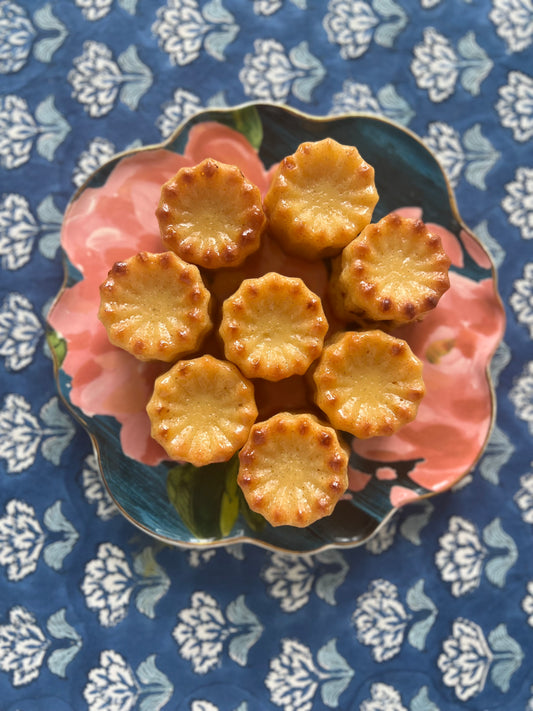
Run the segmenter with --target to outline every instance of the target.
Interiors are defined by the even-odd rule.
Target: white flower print
[[[533,79],[520,71],[510,71],[508,77],[508,83],[499,89],[500,100],[495,104],[500,117],[502,125],[512,130],[514,139],[520,142],[525,142],[533,138]]]
[[[443,642],[443,651],[439,657],[437,663],[439,668],[443,673],[443,681],[446,686],[453,687],[456,695],[461,701],[465,701],[483,690],[493,657],[492,653],[486,641],[481,628],[475,622],[460,618],[454,621],[452,628],[452,635]]]
[[[450,182],[453,187],[457,185],[466,160],[459,135],[452,126],[442,122],[432,122],[428,128],[428,135],[423,139],[427,146],[435,153],[447,175]]]
[[[370,540],[365,545],[366,550],[375,555],[379,555],[389,549],[393,545],[398,525],[398,516],[393,516],[387,520],[384,525],[380,526],[376,534],[372,536]]]
[[[18,167],[28,160],[33,145],[33,141],[39,130],[34,118],[29,111],[27,102],[22,98],[15,95],[0,96],[0,163],[4,168],[11,169]]]
[[[110,543],[104,543],[99,546],[96,558],[87,563],[81,589],[85,596],[87,606],[92,610],[98,612],[100,625],[110,627],[116,625],[127,615],[128,607],[134,586],[132,572],[121,549]]]
[[[8,193],[0,199],[0,252],[1,264],[4,269],[15,270],[25,265],[30,259],[34,241],[39,231],[36,221],[30,210],[28,202],[24,196],[18,194]]]
[[[397,36],[407,23],[407,17],[401,6],[392,0],[385,3],[374,0],[370,3],[362,0],[331,0],[328,4],[328,12],[325,16],[323,22],[329,41],[340,46],[340,54],[343,59],[354,59],[363,55],[367,50],[372,40],[384,47],[392,47]]]
[[[353,671],[344,658],[337,652],[335,638],[329,641],[317,652],[317,664],[315,664],[312,653],[308,647],[293,639],[283,639],[281,654],[271,660],[269,673],[265,680],[265,686],[269,689],[271,700],[275,705],[283,707],[284,711],[310,711],[313,707],[313,699],[320,686],[320,693],[327,706],[339,707],[339,697],[349,684],[353,675]]]
[[[448,531],[439,540],[440,548],[436,554],[435,560],[443,580],[451,583],[452,594],[457,597],[469,592],[478,587],[481,579],[483,562],[487,552],[479,539],[476,527],[470,522],[458,516],[453,516],[449,522]]]
[[[512,52],[519,52],[529,47],[533,40],[533,3],[529,0],[492,0],[492,7],[489,16],[494,25],[499,36],[506,42],[508,49]]]
[[[72,86],[74,97],[84,105],[90,116],[96,117],[105,115],[112,109],[119,90],[122,78],[120,70],[114,61],[111,50],[104,44],[93,41],[86,41],[83,46],[83,55],[74,59],[74,69],[69,72],[68,79]]]
[[[219,663],[224,645],[228,640],[229,657],[242,666],[246,665],[248,652],[262,634],[263,628],[258,619],[247,607],[242,596],[229,604],[224,616],[215,599],[208,594],[200,591],[193,594],[191,600],[191,607],[181,611],[178,616],[178,623],[172,633],[175,640],[179,646],[181,657],[190,661],[196,674],[205,674]]]
[[[456,186],[463,171],[468,182],[482,190],[486,190],[486,176],[501,156],[493,147],[489,140],[484,137],[481,131],[481,124],[475,124],[464,133],[462,138],[452,126],[442,122],[434,122],[429,125],[428,135],[423,139],[429,149],[434,152],[446,173],[452,187]]]
[[[254,43],[254,53],[245,55],[244,66],[240,72],[239,77],[246,94],[260,100],[283,102],[291,93],[297,98],[308,103],[311,99],[313,90],[321,82],[325,75],[325,70],[321,62],[311,54],[307,42],[302,42],[286,54],[283,45],[274,39],[257,39]]]
[[[256,15],[270,16],[279,10],[283,4],[283,0],[254,0],[253,5],[253,10]],[[306,9],[307,5],[307,0],[290,0],[293,4],[301,9]]]
[[[136,49],[133,45],[129,47],[114,61],[112,52],[105,44],[94,41],[86,41],[83,46],[83,54],[73,60],[74,67],[68,74],[68,79],[73,89],[73,96],[80,102],[91,117],[102,117],[113,109],[117,96],[132,110],[136,109],[140,100],[152,83],[152,75],[150,70],[139,58]]]
[[[384,683],[379,682],[372,684],[370,690],[371,698],[363,701],[359,711],[408,711],[403,705],[399,692],[393,687]]]
[[[27,684],[39,676],[40,670],[50,643],[40,629],[34,616],[27,610],[19,605],[9,610],[9,619],[8,624],[0,625],[0,670],[12,674],[12,682],[15,687]]]
[[[519,167],[515,174],[515,180],[505,186],[507,193],[506,197],[502,201],[502,206],[509,216],[509,222],[513,225],[519,228],[521,235],[523,239],[533,239],[533,168],[523,167]]]
[[[391,658],[400,652],[401,647],[408,622],[410,617],[399,600],[397,587],[385,580],[379,579],[371,583],[367,592],[357,598],[357,606],[352,618],[357,631],[357,638],[363,644],[372,648],[372,655],[376,661],[381,662]]]
[[[341,91],[333,96],[331,113],[337,115],[356,112],[384,115],[404,125],[408,124],[414,115],[414,112],[409,105],[397,92],[395,87],[391,84],[386,85],[377,91],[374,95],[370,86],[351,80],[346,80],[343,84]]]
[[[102,711],[107,708],[119,711],[129,711],[135,707],[140,688],[135,678],[133,671],[122,656],[118,653],[111,650],[107,650],[101,653],[99,662],[100,666],[90,670],[88,677],[88,683],[84,689],[83,694],[90,711]]]
[[[191,92],[181,89],[177,89],[174,93],[172,102],[167,103],[162,107],[163,112],[155,122],[160,131],[163,138],[168,138],[183,121],[198,112],[202,107],[200,98]]]
[[[527,584],[527,593],[522,602],[522,607],[524,611],[528,616],[528,624],[533,627],[533,581],[529,581]]]
[[[125,618],[132,594],[139,589],[136,598],[136,605],[140,612],[153,619],[155,603],[166,593],[170,584],[168,577],[155,561],[151,547],[146,547],[134,560],[135,576],[128,564],[124,552],[114,544],[104,543],[98,547],[97,557],[87,563],[81,589],[85,596],[87,606],[92,610],[98,612],[99,621],[102,626],[108,627],[115,626]]]
[[[30,467],[33,463],[40,445],[42,454],[48,461],[58,465],[63,452],[73,437],[75,430],[71,418],[65,414],[59,409],[58,398],[54,397],[43,406],[39,415],[45,426],[40,427],[38,419],[31,413],[31,407],[24,397],[16,394],[8,394],[5,398],[3,407],[0,411],[0,459],[5,459],[8,473],[18,473]]]
[[[533,524],[533,471],[520,477],[520,488],[514,496],[514,500],[521,511],[522,519],[527,523]]]
[[[24,9],[10,0],[0,0],[0,74],[14,73],[20,70],[25,64],[35,36],[35,30]]]
[[[520,376],[516,379],[510,392],[510,398],[514,405],[517,416],[528,423],[530,433],[533,434],[533,361],[530,361],[525,367]]]
[[[424,30],[423,42],[414,47],[414,58],[411,64],[411,70],[419,87],[428,91],[429,98],[435,102],[442,102],[454,93],[457,80],[460,76],[461,86],[473,95],[479,94],[481,84],[489,73],[493,65],[487,54],[477,43],[473,32],[469,32],[457,42],[457,53],[453,48],[447,38],[431,27]]]
[[[39,320],[34,313],[32,305],[26,297],[17,293],[9,293],[0,306],[0,357],[4,358],[6,369],[10,371],[20,371],[31,363],[39,340],[42,335],[43,330]]]
[[[81,8],[83,16],[90,21],[96,21],[106,16],[111,8],[113,0],[75,0],[76,5]]]
[[[131,668],[121,654],[112,650],[105,650],[100,654],[99,666],[90,670],[88,677],[88,682],[83,690],[83,695],[90,711],[129,711],[135,708],[153,711],[159,711],[166,705],[173,693],[173,685],[166,676],[155,665],[155,655],[151,655],[139,665],[135,672]]]
[[[113,157],[116,151],[114,146],[111,142],[104,138],[96,137],[90,143],[86,150],[81,153],[79,157],[73,173],[72,180],[77,187],[81,187],[95,171]]]
[[[159,8],[157,12],[158,20],[152,25],[152,30],[158,37],[159,45],[168,54],[172,64],[182,66],[189,64],[198,58],[203,47],[211,56],[220,61],[224,60],[224,53],[227,45],[233,41],[238,33],[239,27],[235,22],[232,14],[223,7],[222,0],[214,0],[205,5],[203,12],[199,8],[197,0],[167,0],[167,6]]]
[[[8,580],[17,581],[34,572],[45,540],[45,536],[32,506],[22,501],[12,499],[6,504],[5,514],[0,520],[0,565],[5,566],[7,570]]]
[[[14,95],[0,96],[0,166],[11,170],[28,162],[35,138],[37,141],[37,152],[48,160],[52,162],[56,150],[70,130],[70,126],[54,106],[54,95],[49,96],[37,106],[35,113],[36,121],[30,112],[26,101],[21,97]]]
[[[458,75],[458,58],[449,40],[432,27],[424,29],[423,43],[414,47],[414,59],[411,65],[411,70],[419,87],[428,91],[429,98],[435,102],[440,102],[449,97],[454,91]]]
[[[330,604],[335,605],[335,592],[338,587],[345,579],[348,567],[342,555],[337,551],[324,551],[314,556],[303,555],[298,557],[275,553],[271,555],[269,563],[262,571],[261,576],[268,585],[267,592],[274,598],[279,600],[281,609],[286,612],[294,612],[306,604],[314,586],[317,595]]]
[[[533,262],[529,262],[524,266],[523,278],[515,280],[513,293],[510,298],[510,303],[517,317],[518,322],[522,323],[528,327],[531,336],[533,339]]]
[[[118,514],[118,510],[103,483],[97,463],[94,454],[89,454],[85,460],[82,472],[82,480],[85,497],[89,503],[97,505],[96,514],[101,520],[106,521]]]
[[[346,0],[330,0],[327,13],[324,18],[324,25],[329,41],[340,46],[340,54],[343,59],[354,59],[364,54],[367,50],[370,44],[374,30],[379,24],[379,19],[368,3],[361,0],[350,2]]]

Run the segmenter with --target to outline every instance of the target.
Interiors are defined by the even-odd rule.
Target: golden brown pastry
[[[257,416],[253,387],[233,364],[216,359],[208,354],[194,359],[178,361],[171,369],[156,379],[153,394],[147,406],[147,410],[151,423],[151,435],[165,450],[171,459],[189,462],[199,467],[215,462],[226,461],[246,442],[251,427]]]
[[[449,287],[448,270],[451,262],[442,246],[440,237],[431,233],[423,222],[391,213],[376,223],[368,225],[359,236],[343,249],[340,269],[337,278],[334,271],[330,291],[337,290],[338,298],[343,304],[345,313],[351,314],[354,319],[365,319],[403,324],[417,319],[436,306],[439,300]]]
[[[240,466],[237,480],[251,509],[261,514],[274,526],[287,525],[299,527],[307,526],[322,517],[330,515],[347,488],[348,448],[341,441],[334,429],[322,423],[311,414],[293,414],[284,411],[265,421],[257,423],[252,427],[248,440],[239,454]]]
[[[422,376],[422,363],[412,352],[407,342],[377,329],[366,331],[356,331],[341,333],[326,346],[313,373],[315,388],[315,402],[325,414],[332,426],[362,439],[377,436],[390,435],[415,418],[419,404],[425,393],[425,388]]]
[[[281,161],[276,170],[270,187],[265,197],[264,206],[271,232],[287,252],[308,259],[315,259],[337,254],[369,224],[378,198],[374,182],[374,169],[364,161],[355,147],[342,145],[329,137],[320,141],[302,143],[294,154]]]
[[[172,252],[158,253],[141,252],[126,260],[115,263],[100,288],[101,301],[98,316],[106,329],[110,342],[144,361],[155,360],[170,362],[195,350],[212,326],[209,311],[210,294],[204,285],[197,267],[185,262]]]
[[[286,277],[273,271],[261,277],[245,280],[234,294],[224,301],[222,309],[222,319],[219,331],[224,344],[226,358],[237,365],[247,377],[276,381],[295,375],[302,375],[322,351],[324,338],[328,328],[320,298],[310,291],[301,279]]]
[[[238,167],[222,163],[209,158],[195,166],[181,168],[173,178],[163,185],[159,204],[155,212],[164,244],[185,260],[208,269],[239,265],[251,253],[259,247],[261,236],[266,222],[259,189],[247,180]]]

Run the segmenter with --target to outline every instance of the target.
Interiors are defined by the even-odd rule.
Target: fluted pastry
[[[328,325],[319,297],[308,289],[302,279],[283,276],[275,272],[269,272],[260,278],[244,280],[238,290],[224,301],[222,309],[222,319],[219,331],[223,341],[226,358],[236,364],[247,377],[277,381],[291,376],[305,373],[312,361],[320,355]]]
[[[147,406],[147,410],[151,423],[151,435],[165,450],[171,459],[189,462],[199,467],[215,462],[226,461],[246,442],[251,427],[257,416],[253,386],[233,364],[214,358],[209,354],[194,359],[178,361],[171,369],[156,379],[153,394]]]
[[[342,145],[329,137],[320,141],[301,143],[295,153],[283,159],[277,167],[269,189],[265,197],[264,206],[271,232],[287,252],[309,259],[315,259],[335,255],[358,234],[370,222],[378,197],[374,181],[374,168],[365,162],[355,147]]]
[[[249,438],[239,454],[240,466],[237,480],[251,509],[263,515],[272,526],[286,525],[304,527],[325,516],[329,516],[347,488],[348,450],[333,428],[321,422],[311,414],[293,414],[283,411],[265,421],[257,423],[251,428]]]
[[[170,362],[195,350],[212,326],[209,311],[210,294],[204,285],[198,268],[185,262],[172,252],[157,253],[141,252],[131,257],[114,264],[100,288],[101,301],[98,316],[106,329],[110,342],[144,361],[155,360]]]
[[[238,167],[219,162],[209,158],[195,166],[181,168],[173,178],[163,185],[159,204],[156,211],[162,239],[167,248],[174,251],[185,260],[208,269],[238,265],[259,247],[261,236],[266,222],[259,189],[246,179]]]
[[[397,324],[407,323],[422,317],[425,313],[433,309],[449,287],[449,271],[450,260],[443,248],[439,236],[432,233],[422,221],[404,217],[391,212],[378,222],[368,225],[357,238],[348,244],[342,252],[340,270],[337,275],[333,272],[331,291],[337,290],[337,297],[341,302],[345,315],[350,313],[354,320],[363,319],[390,322]]]
[[[363,439],[376,436],[390,435],[415,418],[420,402],[426,392],[422,376],[422,362],[414,355],[406,341],[392,336],[378,329],[365,331],[349,331],[341,333],[326,346],[313,373],[316,404],[324,413],[333,427]]]

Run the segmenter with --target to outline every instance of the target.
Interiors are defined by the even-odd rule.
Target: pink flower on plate
[[[492,414],[490,385],[487,373],[491,358],[502,336],[504,327],[504,313],[492,278],[474,281],[452,269],[450,273],[450,287],[437,306],[422,322],[399,329],[395,334],[408,341],[416,355],[423,360],[426,394],[419,408],[417,418],[392,436],[354,441],[353,448],[360,455],[379,462],[421,459],[408,475],[414,482],[434,492],[443,491],[453,484],[476,463],[490,431]],[[463,268],[463,252],[456,237],[441,226],[428,224],[429,229],[441,236],[443,244],[455,267]],[[475,263],[484,268],[490,267],[490,260],[482,248],[471,235],[463,230],[461,237],[464,247]],[[391,488],[391,502],[395,507],[417,498],[416,492],[398,485]],[[355,489],[363,489],[369,479],[362,479],[360,473],[354,472]],[[417,208],[404,208],[400,212],[406,216],[421,217],[422,211]]]
[[[162,185],[182,167],[195,165],[207,157],[239,166],[248,179],[257,185],[264,195],[271,180],[256,152],[243,135],[218,123],[208,122],[191,128],[183,156],[164,149],[143,150],[119,160],[103,186],[83,190],[68,207],[63,224],[61,241],[70,261],[83,275],[83,279],[60,295],[49,317],[50,325],[66,340],[67,352],[61,368],[71,377],[70,401],[88,416],[113,415],[121,424],[121,446],[126,455],[150,465],[156,465],[165,458],[165,452],[150,438],[150,425],[144,407],[151,394],[154,378],[168,366],[152,363],[142,363],[123,351],[109,344],[105,330],[97,317],[100,298],[99,287],[113,264],[143,250],[157,252],[164,251],[155,214]]]

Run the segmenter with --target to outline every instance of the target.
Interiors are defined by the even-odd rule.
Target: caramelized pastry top
[[[163,185],[159,204],[155,212],[164,244],[185,260],[208,269],[238,265],[251,253],[259,247],[261,236],[266,222],[259,189],[247,180],[237,166],[225,164],[209,158],[195,166],[181,168],[173,178]]]
[[[342,145],[329,137],[320,141],[302,143],[293,155],[285,157],[278,166],[264,201],[265,211],[269,221],[269,228],[287,252],[309,259],[315,259],[336,254],[357,235],[370,222],[378,197],[374,182],[374,169],[364,161],[355,147]]]
[[[115,263],[100,288],[101,301],[98,316],[105,327],[111,343],[126,350],[140,360],[158,360],[169,362],[196,349],[212,325],[208,310],[211,296],[204,285],[197,267],[185,262],[172,252],[158,253],[141,252],[126,260]]]
[[[157,378],[152,396],[147,406],[147,411],[151,421],[152,436],[165,450],[171,459],[186,461],[199,467],[215,462],[228,460],[246,441],[249,431],[257,416],[253,387],[233,364],[216,359],[208,354],[194,359],[178,361],[171,369]]]
[[[407,342],[376,329],[367,331],[356,331],[341,333],[325,348],[313,374],[315,386],[315,402],[335,428],[350,433],[359,438],[390,435],[415,418],[419,404],[425,393],[425,388],[422,376],[422,363],[412,352]]]
[[[439,237],[431,233],[423,221],[402,217],[395,213],[390,213],[378,222],[368,225],[358,237],[345,247],[342,253],[342,263],[337,285],[342,293],[345,309],[354,315],[376,321],[392,321],[398,324],[409,322],[422,316],[437,305],[439,300],[449,287],[448,271],[450,260],[443,248]]]
[[[271,271],[262,277],[244,280],[238,290],[223,303],[221,324],[219,332],[224,342],[226,358],[236,364],[247,377],[276,381],[305,372],[311,363],[320,355],[328,326],[319,297],[309,290],[301,279],[286,277]]]
[[[251,509],[263,515],[273,526],[286,525],[304,527],[331,513],[347,487],[348,450],[335,431],[310,414],[293,414],[284,411],[265,421],[257,423],[252,427],[247,442],[239,454],[240,462],[238,482]]]

